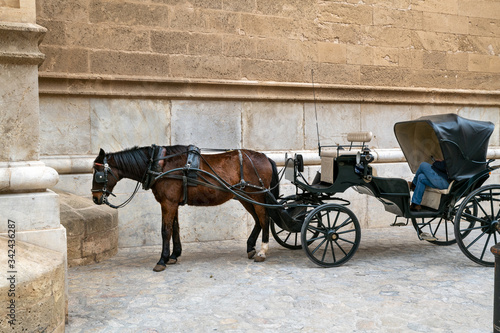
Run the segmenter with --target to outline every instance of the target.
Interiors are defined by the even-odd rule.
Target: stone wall
[[[49,30],[40,48],[48,57],[40,68],[40,153],[44,162],[61,173],[58,188],[79,195],[90,196],[92,162],[101,147],[110,152],[137,145],[195,144],[207,148],[249,148],[267,152],[281,160],[285,152],[305,152],[308,176],[313,177],[318,168],[315,110],[318,114],[321,144],[344,144],[346,135],[350,131],[371,130],[375,136],[370,146],[399,156],[392,128],[396,121],[415,119],[423,115],[453,112],[474,119],[491,120],[497,127],[490,143],[492,147],[500,146],[500,37],[500,3],[492,1],[453,0],[341,1],[256,0],[248,1],[207,0],[79,1],[37,0],[37,22]],[[181,233],[183,241],[203,241],[246,237],[252,220],[235,201],[220,207],[208,208],[182,207],[180,214]],[[139,191],[133,202],[119,211],[119,246],[155,245],[160,243],[160,208],[150,192]],[[394,220],[375,200],[349,192],[344,195],[353,200],[353,209],[364,227],[388,226]],[[412,174],[400,158],[377,161],[378,173],[410,179]],[[116,202],[123,202],[133,190],[133,182],[123,181],[116,189]],[[289,185],[283,184],[283,192],[294,190]],[[314,69],[314,90],[311,84]]]
[[[63,333],[65,329],[65,315],[67,309],[66,286],[65,282],[66,272],[66,258],[62,253],[50,250],[45,247],[41,247],[20,241],[16,245],[16,256],[23,259],[17,261],[16,270],[17,274],[5,274],[0,285],[0,301],[4,307],[0,321],[0,332],[42,332]],[[8,238],[0,237],[0,247],[8,250]],[[4,256],[0,261],[3,267],[8,267],[8,257]],[[8,323],[15,318],[14,325]]]
[[[9,279],[4,278],[0,279],[0,303],[9,305],[8,311],[4,310],[0,322],[0,331],[63,332],[67,313],[67,299],[66,278],[67,256],[66,231],[60,222],[58,197],[51,189],[58,181],[58,173],[40,161],[40,149],[38,68],[45,58],[38,47],[47,30],[43,27],[36,24],[36,7],[35,0],[1,0],[0,6],[0,187],[0,247],[5,255],[9,254]],[[7,257],[0,261],[7,268]]]
[[[60,209],[61,223],[66,228],[67,240],[67,251],[68,267],[86,265],[104,260],[114,256],[117,252],[118,240],[118,215],[117,211],[106,206],[96,206],[90,199],[64,192],[58,191],[57,193],[60,198]]]
[[[117,151],[135,145],[164,144],[195,144],[203,148],[252,148],[266,152],[280,163],[286,153],[306,152],[307,177],[312,180],[318,168],[316,132],[314,104],[307,102],[288,102],[189,100],[113,99],[98,97],[45,97],[40,100],[42,128],[52,129],[41,135],[42,150],[67,154],[63,156],[45,155],[43,161],[63,173],[57,186],[61,190],[89,197],[92,178],[90,172],[93,159],[97,156],[87,153],[102,148],[109,152]],[[347,132],[371,130],[375,136],[369,145],[382,153],[395,151],[399,147],[392,130],[394,122],[414,119],[428,114],[456,113],[468,118],[492,121],[497,126],[490,140],[491,147],[500,146],[500,107],[488,106],[404,105],[362,103],[318,103],[316,107],[322,144],[345,144]],[[183,207],[179,210],[182,241],[206,241],[245,238],[253,222],[237,202],[233,201],[219,207]],[[151,193],[140,190],[132,202],[126,207],[119,209],[118,243],[120,247],[160,244],[161,209]],[[387,227],[393,222],[394,216],[384,211],[382,205],[374,199],[350,191],[341,195],[353,201],[352,208],[363,227]],[[399,177],[410,180],[412,175],[406,163],[399,163],[401,156],[374,164],[380,176]],[[125,201],[134,190],[135,182],[123,179],[114,190],[118,197],[110,199],[116,204]],[[82,161],[75,167],[63,167],[64,163],[70,164],[71,159]],[[282,193],[293,191],[293,187],[283,182]],[[69,110],[69,114],[56,111]]]
[[[264,0],[240,1],[214,0],[154,0],[132,1],[70,0],[37,0],[38,23],[50,30],[41,48],[48,60],[41,67],[41,73],[81,74],[190,79],[273,81],[278,82],[311,82],[310,69],[315,69],[317,83],[368,86],[421,87],[455,89],[476,89],[495,90],[500,87],[500,37],[500,2],[484,0],[397,0],[336,1]]]

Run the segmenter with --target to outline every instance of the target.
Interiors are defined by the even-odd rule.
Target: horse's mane
[[[117,167],[122,170],[126,172],[140,176],[144,173],[149,164],[150,159],[149,152],[150,152],[149,147],[142,147],[134,146],[136,147],[129,148],[122,151],[109,154],[110,158],[112,156]],[[188,146],[178,145],[168,146],[164,147],[166,150],[166,156],[185,152],[189,151],[188,150]]]
[[[166,156],[180,153],[188,152],[189,148],[188,150],[189,147],[185,145],[174,145],[172,146],[167,146],[163,147],[166,148]]]

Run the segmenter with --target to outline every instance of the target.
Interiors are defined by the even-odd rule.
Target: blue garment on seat
[[[422,162],[419,167],[412,182],[416,185],[412,199],[412,203],[419,205],[421,204],[423,195],[425,190],[426,186],[439,189],[447,189],[449,185],[446,173],[441,169],[444,168],[446,171],[444,162],[437,161],[432,165],[426,162]]]

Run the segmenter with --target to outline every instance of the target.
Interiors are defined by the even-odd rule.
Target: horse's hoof
[[[265,257],[258,255],[254,258],[255,263],[256,262],[263,262],[267,259]]]
[[[158,272],[160,272],[166,269],[166,266],[164,265],[157,264],[153,269],[153,271]]]
[[[177,259],[170,259],[167,261],[167,265],[172,265],[177,263]]]
[[[248,259],[253,259],[256,253],[256,250],[253,250],[247,253],[248,255]]]

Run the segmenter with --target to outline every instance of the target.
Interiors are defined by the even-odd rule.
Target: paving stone
[[[302,250],[292,251],[281,247],[272,240],[267,262],[256,263],[246,258],[245,240],[191,243],[183,243],[183,254],[178,264],[170,266],[163,272],[156,273],[151,270],[159,258],[160,247],[121,248],[116,256],[95,265],[69,268],[69,322],[65,332],[207,332],[211,331],[242,332],[492,332],[494,269],[478,266],[464,256],[456,245],[445,247],[419,241],[412,226],[397,228],[364,229],[359,249],[352,259],[341,267],[327,269],[318,267],[308,259]]]

